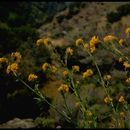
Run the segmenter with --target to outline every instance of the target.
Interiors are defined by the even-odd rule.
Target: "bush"
[[[122,17],[127,15],[130,14],[130,4],[127,4],[119,6],[116,10],[116,12],[111,12],[107,14],[107,18],[108,22],[113,23],[119,21]]]
[[[113,23],[119,21],[121,18],[119,14],[120,13],[114,12],[110,12],[112,13],[107,14],[107,18],[108,22]]]

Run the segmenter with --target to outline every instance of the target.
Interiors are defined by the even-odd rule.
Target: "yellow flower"
[[[76,84],[80,84],[80,80],[79,82],[77,79]]]
[[[69,46],[66,50],[67,55],[68,54],[73,55],[73,48],[72,50]]]
[[[18,64],[16,63],[12,63],[12,64],[8,66],[6,72],[7,74],[12,73],[10,72],[16,73],[18,69]]]
[[[33,81],[37,79],[39,77],[37,75],[33,74],[29,74],[28,79],[28,81]]]
[[[110,75],[105,75],[104,78],[104,80],[108,81],[112,79],[112,76]]]
[[[86,110],[85,112],[87,116],[92,116],[92,112],[90,110]]]
[[[8,61],[8,59],[4,57],[1,57],[0,59],[0,63],[7,63]]]
[[[112,102],[113,99],[110,97],[105,97],[104,100],[104,102],[108,104]]]
[[[90,47],[89,43],[85,43],[84,46],[84,48],[88,50]]]
[[[89,43],[85,43],[84,46],[84,48],[86,51],[90,51],[90,44]]]
[[[124,118],[125,117],[125,113],[124,112],[120,112],[120,116]]]
[[[48,63],[44,63],[42,66],[42,70],[45,71],[49,68],[49,64]]]
[[[120,38],[119,43],[121,46],[125,45],[126,41],[125,43],[125,40],[121,39]]]
[[[93,46],[90,46],[90,53],[93,53],[97,50],[96,49],[95,45],[91,45]]]
[[[89,77],[93,75],[93,71],[91,69],[87,69],[86,72],[83,73],[83,78],[85,78]]]
[[[130,77],[125,80],[127,81],[125,82],[130,83]]]
[[[15,62],[20,62],[22,56],[21,56],[20,52],[13,52],[12,54],[11,52],[11,57],[15,59]]]
[[[80,38],[76,40],[76,46],[80,46],[79,45],[83,44],[83,40]]]
[[[39,45],[44,44],[44,39],[42,38],[43,39],[38,39],[36,42],[36,46],[41,46]]]
[[[121,58],[119,58],[119,62],[122,62],[124,60]]]
[[[130,68],[130,63],[129,65],[128,61],[125,61],[123,64],[123,66],[126,68],[124,69]]]
[[[42,39],[38,39],[36,42],[36,46],[39,46],[43,44],[46,46],[50,45],[52,43],[50,39],[48,38],[43,39],[45,38],[40,38]]]
[[[94,122],[91,120],[87,122],[90,124],[92,124]]]
[[[75,72],[79,72],[80,70],[79,66],[75,65],[73,66],[72,67],[73,71]]]
[[[121,95],[118,101],[121,103],[124,103],[125,101],[124,97],[122,96]]]
[[[64,76],[68,76],[69,72],[70,71],[66,70],[62,72],[64,73],[63,74]]]
[[[57,66],[56,68],[53,64],[51,67],[52,72],[55,73],[56,73],[58,69],[57,70]]]
[[[99,43],[100,43],[100,41],[98,37],[94,36],[93,36],[90,41],[90,46],[93,45],[95,46],[96,45]]]
[[[117,41],[117,37],[110,35],[104,37],[104,42],[107,42],[105,43],[110,42]]]
[[[59,92],[65,93],[69,91],[69,89],[68,85],[64,84],[61,84],[61,85],[58,89]]]
[[[80,108],[81,104],[80,102],[76,102],[75,105],[76,108]]]
[[[94,53],[96,50],[96,48],[94,44],[89,45],[91,44],[90,43],[86,43],[85,45],[84,43],[84,48],[88,51],[90,51],[90,53]]]
[[[125,31],[126,34],[129,35],[130,35],[130,28],[127,28]]]
[[[47,38],[45,39],[44,40],[44,45],[47,46],[51,44],[51,40]]]

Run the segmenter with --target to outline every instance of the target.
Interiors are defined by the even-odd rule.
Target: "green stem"
[[[20,79],[16,73],[14,73],[15,77],[19,79],[18,80],[22,82],[25,86],[35,94],[42,99],[55,110],[61,115],[66,118],[69,122],[71,122],[71,118],[66,115],[65,115],[58,110],[57,110],[55,106],[48,102],[42,94],[38,93],[33,89],[26,83],[21,79]]]
[[[106,89],[105,84],[100,71],[98,66],[94,58],[91,53],[87,51],[87,53],[91,56],[93,60],[95,65],[100,77],[101,81],[101,83],[105,91],[105,92],[109,98],[110,98],[109,94]],[[116,114],[116,112],[112,101],[111,104],[111,105],[115,114]]]
[[[69,122],[71,122],[71,118],[66,115],[65,115],[56,109],[56,107],[54,106],[45,99],[43,100],[45,101],[54,109],[61,115],[66,118]]]
[[[81,110],[83,113],[84,120],[86,120],[86,116],[84,111],[85,109],[85,107],[84,106],[81,98],[78,91],[77,92],[77,88],[75,86],[73,78],[73,70],[70,77],[72,86],[73,86],[75,95],[77,96],[81,104]]]
[[[64,93],[62,93],[63,99],[65,104],[65,108],[66,106],[68,113],[69,111],[69,115],[73,115],[72,114],[67,104],[66,99]]]
[[[67,53],[65,56],[65,64],[64,64],[67,68],[67,63],[68,55]]]
[[[56,53],[57,59],[58,57],[59,63],[60,61],[62,65],[65,66],[64,62],[62,61],[59,54],[55,48],[56,47],[52,46],[52,51],[55,55]]]
[[[77,95],[79,99],[82,104],[82,100],[79,94],[79,91],[78,93],[74,83],[73,76],[73,72],[72,72],[70,77],[72,86],[73,86],[76,97]]]

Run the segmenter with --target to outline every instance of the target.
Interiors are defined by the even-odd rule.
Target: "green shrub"
[[[130,14],[130,4],[127,4],[119,6],[116,10],[116,12],[111,12],[107,14],[107,18],[108,22],[113,23],[119,21],[122,17],[127,15]]]

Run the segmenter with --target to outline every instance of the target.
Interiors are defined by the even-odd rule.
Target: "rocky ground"
[[[15,118],[5,123],[1,124],[0,125],[0,129],[9,128],[26,128],[24,129],[29,128],[36,128],[37,126],[37,125],[34,121],[33,119],[23,119]]]

